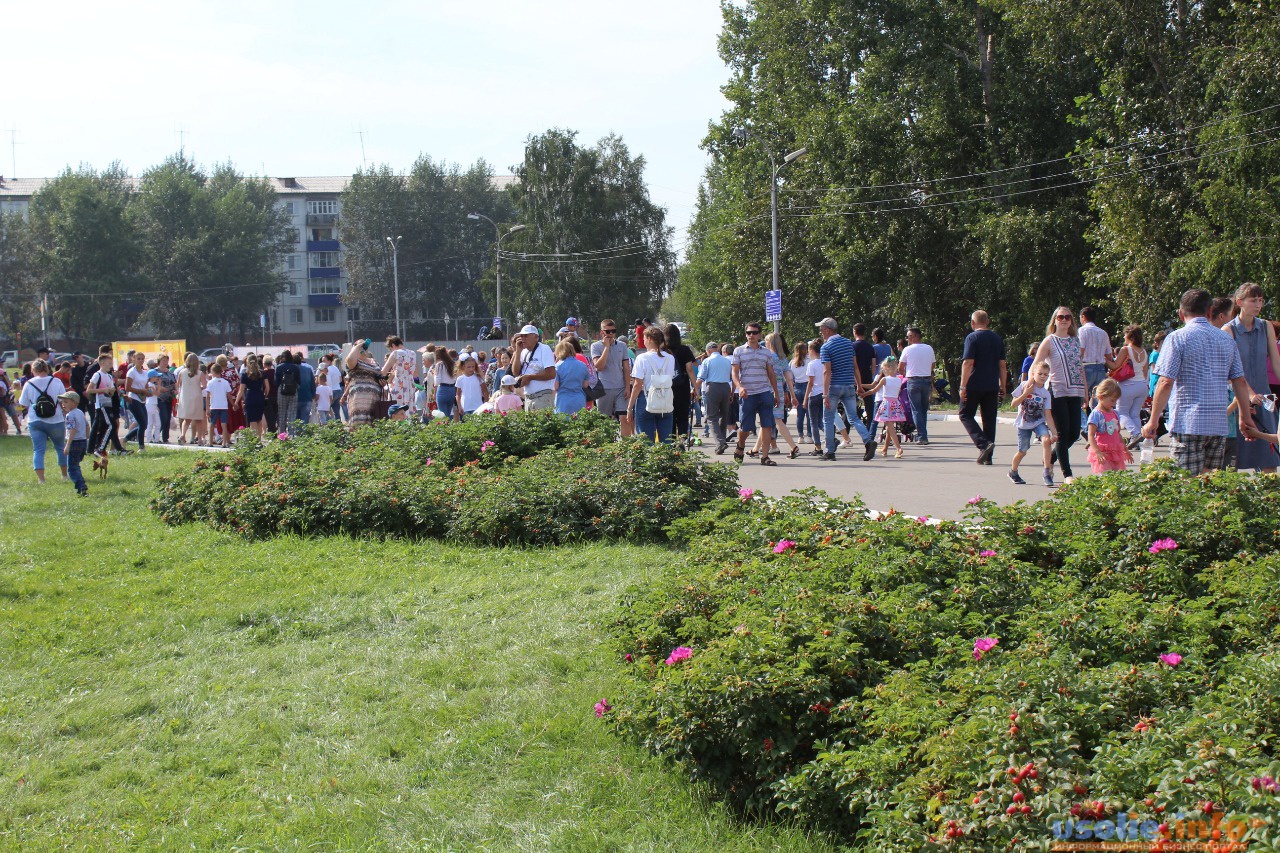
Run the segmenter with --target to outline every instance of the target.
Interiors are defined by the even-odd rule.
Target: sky
[[[652,199],[668,210],[668,222],[683,236],[707,158],[699,146],[709,124],[729,106],[720,91],[728,75],[715,47],[722,17],[714,0],[648,0],[644,3],[492,0],[373,0],[369,3],[130,0],[128,4],[19,0],[6,8],[4,46],[0,53],[1,175],[48,178],[82,162],[100,169],[117,160],[136,175],[182,148],[201,165],[231,161],[243,172],[277,177],[350,174],[366,162],[406,170],[420,154],[466,166],[483,157],[501,175],[522,159],[525,138],[555,127],[576,130],[583,145],[617,132],[634,155],[643,155]]]

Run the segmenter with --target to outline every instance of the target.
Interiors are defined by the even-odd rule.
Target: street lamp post
[[[468,213],[467,218],[471,220],[484,220],[490,223],[495,229],[496,236],[495,261],[495,271],[496,293],[495,316],[502,322],[501,287],[501,243],[504,238],[514,233],[524,230],[527,226],[520,224],[511,226],[507,231],[503,232],[500,226],[490,218],[478,213]],[[503,329],[505,335],[507,330]]]
[[[762,142],[769,159],[771,173],[770,196],[771,220],[772,278],[772,289],[776,291],[780,290],[779,242],[778,231],[778,208],[777,187],[779,174],[786,166],[806,155],[807,148],[800,148],[785,155],[781,164],[777,163],[773,150],[767,143]],[[739,128],[733,132],[738,139],[743,140],[753,135],[748,128]],[[779,331],[780,325],[776,320],[772,326],[775,333]]]
[[[398,280],[398,243],[402,238],[402,234],[394,238],[388,237],[385,238],[392,248],[393,256],[393,276],[395,321],[396,335],[403,340],[403,335],[401,322]]]

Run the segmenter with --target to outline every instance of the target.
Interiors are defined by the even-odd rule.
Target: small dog
[[[108,474],[109,458],[105,455],[100,457],[96,457],[93,462],[93,470],[98,471],[100,480],[106,481]]]

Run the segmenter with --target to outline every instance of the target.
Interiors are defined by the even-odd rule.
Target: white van
[[[17,368],[20,364],[20,359],[18,350],[9,350],[0,354],[0,364],[5,368]]]

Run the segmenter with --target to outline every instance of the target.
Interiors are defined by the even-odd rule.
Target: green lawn
[[[618,592],[671,558],[662,548],[594,545],[539,551],[466,550],[438,544],[290,538],[248,544],[201,527],[164,528],[145,507],[152,477],[190,461],[190,454],[160,451],[114,463],[110,481],[79,500],[68,483],[35,486],[27,439],[0,438],[0,837],[1,849],[260,849],[287,850],[511,849],[817,849],[821,844],[786,826],[742,824],[679,771],[614,736],[592,713],[592,704],[610,694],[615,672],[604,630]]]

